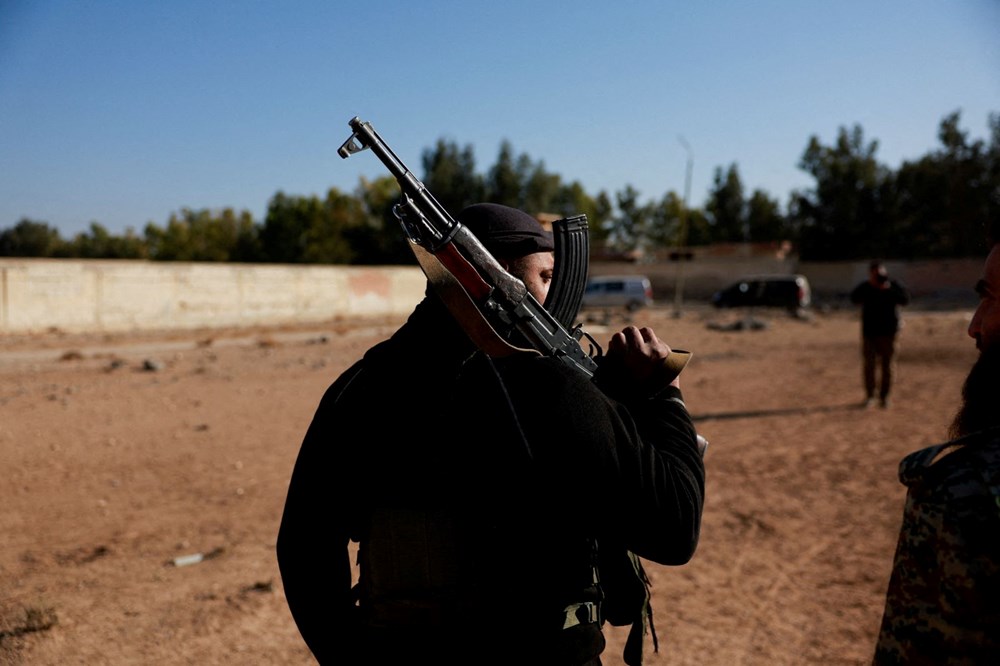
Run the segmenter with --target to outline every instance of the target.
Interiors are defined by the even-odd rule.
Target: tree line
[[[988,139],[972,139],[962,127],[960,110],[943,117],[938,130],[939,147],[893,170],[877,160],[878,141],[865,138],[862,126],[840,127],[833,145],[826,145],[812,135],[797,165],[815,181],[812,187],[792,192],[784,206],[761,188],[747,194],[736,163],[716,168],[704,205],[693,208],[673,189],[655,200],[641,201],[639,192],[629,185],[610,196],[606,191],[590,194],[578,183],[546,170],[544,162],[516,152],[508,140],[502,143],[495,163],[484,172],[477,171],[473,148],[442,139],[422,153],[423,182],[443,207],[454,214],[470,203],[489,201],[509,205],[535,214],[588,215],[592,245],[620,252],[677,248],[720,243],[791,241],[803,260],[948,258],[981,255],[984,249],[983,230],[986,221],[1000,216],[1000,113],[988,114]],[[143,258],[167,261],[211,261],[331,264],[411,264],[415,261],[392,210],[400,198],[397,182],[389,175],[371,180],[362,177],[353,193],[331,188],[323,198],[277,192],[269,202],[264,220],[257,222],[248,211],[183,209],[171,214],[164,227],[150,221],[140,235],[130,228],[122,235],[111,234],[99,223],[67,240],[45,222],[24,218],[10,228],[0,230],[0,256],[70,258]]]

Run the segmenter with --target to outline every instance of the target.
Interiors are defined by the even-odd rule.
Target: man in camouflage
[[[966,378],[962,393],[962,404],[951,426],[951,441],[911,453],[900,464],[900,481],[907,486],[906,502],[873,663],[878,666],[893,664],[1000,664],[1000,221],[994,221],[989,231],[990,251],[976,289],[981,299],[968,330],[974,339],[981,355]]]

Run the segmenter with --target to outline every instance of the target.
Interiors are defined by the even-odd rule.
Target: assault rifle
[[[477,345],[493,357],[526,350],[511,346],[497,331],[517,330],[533,352],[557,358],[591,377],[596,373],[603,350],[579,325],[569,331],[578,310],[580,293],[564,286],[581,278],[570,262],[556,262],[552,292],[557,298],[547,298],[558,318],[531,295],[522,281],[507,272],[466,227],[454,219],[393,152],[368,122],[355,117],[349,123],[353,133],[337,151],[345,159],[368,148],[378,157],[400,186],[402,197],[394,209],[421,267],[454,313],[459,309],[462,326]],[[563,225],[562,233],[554,233],[558,253],[560,240],[572,249],[573,234],[586,233],[585,215],[560,221]],[[691,356],[688,352],[676,350],[665,359],[670,382],[683,368]],[[591,348],[590,352],[584,350],[581,340],[586,335]],[[561,271],[575,271],[576,275],[560,279]],[[465,307],[470,298],[474,308]]]

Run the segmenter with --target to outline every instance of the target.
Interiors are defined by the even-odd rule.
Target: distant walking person
[[[889,397],[892,385],[896,340],[900,325],[899,307],[909,303],[910,295],[906,287],[897,280],[890,280],[888,271],[883,263],[877,260],[870,263],[869,278],[855,287],[850,296],[852,303],[861,305],[863,374],[865,397],[864,407],[874,406],[876,386],[876,367],[880,372],[878,387],[880,405],[884,408],[889,406]]]

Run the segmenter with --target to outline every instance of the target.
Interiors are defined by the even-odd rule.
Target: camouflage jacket
[[[907,495],[873,664],[1000,664],[1000,428],[995,428],[911,453],[900,462],[900,480],[907,488]]]

